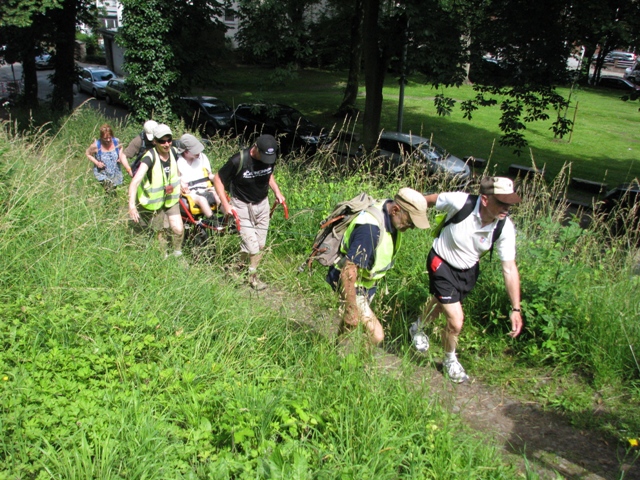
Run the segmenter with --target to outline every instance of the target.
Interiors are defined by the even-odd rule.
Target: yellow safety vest
[[[365,210],[360,213],[351,223],[345,232],[341,245],[340,252],[344,254],[348,253],[350,237],[353,231],[357,225],[369,224],[376,225],[380,228],[380,236],[378,244],[375,250],[374,263],[370,270],[358,269],[359,274],[356,283],[356,287],[361,286],[368,289],[375,286],[376,281],[383,277],[393,266],[395,256],[401,242],[401,232],[398,230],[395,245],[394,244],[392,235],[386,229],[384,223],[380,225],[375,217],[370,213]],[[382,211],[385,201],[384,200],[372,206]]]
[[[170,151],[170,173],[168,179],[166,176],[155,148],[148,151],[143,158],[150,155],[153,161],[150,182],[149,175],[145,175],[144,179],[138,187],[137,194],[139,203],[146,209],[153,211],[158,210],[163,207],[170,208],[178,202],[180,194],[180,178],[178,172],[176,160],[172,148]],[[166,193],[165,187],[170,184],[173,188],[172,194]]]

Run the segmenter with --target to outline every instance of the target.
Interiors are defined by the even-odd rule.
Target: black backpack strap
[[[457,224],[461,222],[467,218],[473,211],[479,197],[478,195],[468,195],[468,196],[463,207],[450,218],[446,220],[443,226],[440,230],[440,234],[449,224]]]
[[[494,250],[494,246],[498,239],[499,239],[503,229],[506,222],[506,216],[505,218],[500,220],[497,224],[492,233],[492,242],[489,252],[490,250],[490,261],[492,260],[493,250]]]

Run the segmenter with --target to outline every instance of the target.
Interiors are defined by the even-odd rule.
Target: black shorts
[[[473,288],[478,278],[480,271],[478,262],[470,269],[462,270],[452,267],[438,256],[432,248],[427,259],[427,268],[429,276],[430,286],[430,293],[434,295],[439,302],[443,304],[449,304],[463,301]]]

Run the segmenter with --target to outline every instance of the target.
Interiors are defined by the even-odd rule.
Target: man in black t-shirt
[[[274,178],[273,173],[277,155],[277,141],[272,135],[261,135],[253,146],[232,156],[219,170],[213,181],[215,189],[221,200],[221,205],[225,213],[231,215],[234,210],[240,219],[241,252],[244,262],[248,263],[249,283],[253,289],[260,290],[266,288],[266,284],[257,278],[257,268],[261,259],[265,245],[270,215],[268,197],[269,187],[273,190],[277,201],[282,204],[285,200]],[[228,185],[231,198],[231,203],[227,199],[224,185]]]

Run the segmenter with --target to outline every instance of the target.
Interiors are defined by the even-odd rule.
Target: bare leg
[[[198,206],[204,215],[209,218],[214,214],[209,204],[208,200],[204,197],[197,194],[190,196]]]
[[[446,327],[443,333],[443,345],[445,353],[451,353],[455,352],[458,342],[458,338],[461,332],[464,320],[464,313],[460,302],[449,304],[441,304],[441,307],[444,311],[447,323]]]

